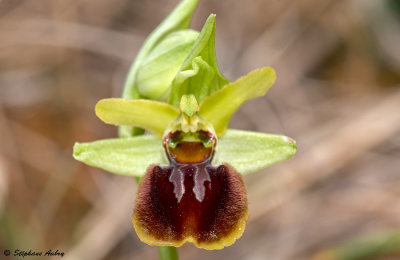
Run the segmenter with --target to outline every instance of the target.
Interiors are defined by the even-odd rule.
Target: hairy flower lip
[[[148,168],[146,173],[139,185],[138,194],[135,204],[135,208],[132,220],[135,228],[142,240],[149,244],[179,246],[186,241],[194,243],[196,246],[207,249],[215,249],[230,245],[242,234],[248,213],[246,191],[243,181],[239,173],[232,167],[226,164],[215,166],[211,165],[217,143],[217,139],[211,126],[210,132],[201,127],[192,131],[184,131],[182,124],[192,120],[200,120],[204,126],[208,123],[196,114],[197,102],[182,102],[180,116],[170,124],[171,131],[166,133],[163,139],[163,147],[169,162],[169,166],[162,166],[154,165]],[[190,100],[184,96],[183,101]]]
[[[162,167],[155,165],[150,166],[146,174],[142,179],[139,185],[138,194],[135,201],[134,213],[132,219],[133,225],[140,239],[149,245],[164,246],[180,246],[186,242],[193,242],[198,248],[210,249],[221,249],[234,243],[236,239],[240,238],[244,230],[248,215],[246,192],[242,177],[230,166],[225,164],[217,167],[210,167],[209,171],[211,179],[206,185],[206,195],[204,201],[198,201],[192,189],[194,182],[193,175],[190,171],[193,165],[188,166],[184,181],[186,190],[181,201],[177,201],[173,192],[174,186],[168,179],[172,171],[170,166]]]

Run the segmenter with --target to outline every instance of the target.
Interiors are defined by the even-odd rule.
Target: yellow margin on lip
[[[243,215],[238,221],[236,226],[230,234],[226,236],[221,238],[220,240],[209,243],[198,243],[194,240],[192,236],[187,237],[180,241],[164,241],[158,240],[143,230],[136,220],[135,215],[132,216],[132,222],[135,230],[140,240],[145,243],[152,246],[170,246],[179,247],[186,242],[190,242],[195,244],[199,248],[210,250],[222,249],[225,247],[232,245],[235,241],[241,237],[245,229],[246,223],[249,215],[247,207]]]

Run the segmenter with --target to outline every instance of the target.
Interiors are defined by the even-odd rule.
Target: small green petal
[[[149,100],[129,100],[114,98],[100,100],[95,107],[96,115],[105,123],[117,125],[126,125],[140,127],[152,131],[157,136],[161,138],[169,123],[179,115],[179,111],[170,105],[161,102]]]
[[[198,38],[195,43],[190,53],[182,65],[173,82],[168,103],[172,104],[173,106],[178,107],[182,95],[189,94],[194,94],[198,102],[199,102],[212,93],[220,89],[230,82],[219,72],[215,51],[215,30],[216,26],[215,21],[215,15],[213,14],[209,16],[209,17],[203,27]]]
[[[222,135],[227,129],[231,117],[240,106],[243,103],[248,100],[258,97],[263,96],[272,85],[274,82],[276,77],[275,72],[272,68],[267,67],[252,71],[247,75],[238,79],[234,82],[229,84],[205,99],[200,105],[200,114],[213,125],[218,136]]]
[[[73,155],[76,160],[83,162],[91,166],[97,167],[116,174],[126,175],[140,177],[144,175],[148,167],[152,164],[168,164],[164,156],[164,152],[161,140],[153,135],[143,135],[130,138],[118,139],[106,139],[89,143],[75,143],[74,148]]]
[[[217,150],[213,161],[213,165],[219,165],[225,163],[227,163],[234,167],[237,171],[243,175],[245,175],[271,165],[291,158],[295,154],[297,147],[294,140],[286,136],[260,133],[254,132],[235,130],[229,129],[219,140],[217,144]]]

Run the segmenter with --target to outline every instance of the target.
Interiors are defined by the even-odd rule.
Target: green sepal
[[[198,0],[183,0],[164,20],[148,37],[144,43],[139,51],[131,68],[127,76],[123,92],[123,98],[130,99],[136,99],[141,98],[136,85],[136,74],[139,67],[148,54],[152,51],[153,48],[169,34],[176,31],[181,30],[188,29],[192,15],[197,5]]]
[[[170,34],[161,41],[149,54],[143,61],[137,72],[137,79],[136,83],[140,94],[146,98],[149,99],[167,102],[169,91],[172,81],[179,70],[182,64],[189,53],[199,34],[199,32],[192,30],[181,30]]]
[[[95,109],[97,116],[104,122],[109,124],[133,126],[143,128],[152,131],[157,137],[162,137],[165,130],[168,126],[170,122],[174,120],[179,115],[179,111],[170,105],[169,104],[151,100],[144,100],[140,99],[134,100],[128,100],[116,98],[112,98],[108,99],[103,99],[98,102]]]
[[[254,132],[229,129],[218,141],[213,165],[219,165],[223,163],[227,163],[234,167],[240,174],[245,175],[279,162],[289,159],[294,155],[297,149],[296,142],[292,139],[288,137],[280,135],[269,134]]]
[[[144,43],[138,53],[128,73],[123,90],[122,98],[127,99],[138,99],[143,98],[138,91],[137,82],[137,72],[141,64],[148,54],[153,50],[155,46],[171,33],[181,30],[188,29],[192,15],[197,5],[198,0],[182,0],[179,4],[149,36]],[[144,133],[143,129],[139,129],[131,126],[119,126],[119,137],[129,137]]]
[[[147,167],[153,164],[166,165],[167,161],[164,154],[164,150],[160,139],[152,135],[144,135],[122,139],[106,139],[89,143],[75,143],[73,155],[75,159],[92,166],[100,168],[116,174],[126,175],[139,177],[143,176],[146,171]],[[285,136],[244,131],[230,129],[219,139],[213,165],[218,165],[227,163],[234,167],[240,174],[245,175],[256,171],[267,166],[289,159],[294,155],[297,149],[295,141]]]
[[[201,31],[199,36],[194,45],[190,53],[182,65],[174,80],[173,80],[170,94],[168,102],[178,108],[182,95],[193,94],[199,103],[206,97],[224,86],[230,82],[219,72],[215,51],[215,32],[216,26],[214,13],[208,17],[208,18]]]
[[[201,115],[213,125],[218,136],[222,135],[226,130],[228,128],[229,122],[232,116],[240,106],[242,104],[246,101],[258,97],[263,96],[273,84],[276,78],[275,72],[272,68],[267,67],[255,70],[233,82],[227,85],[222,89],[216,92],[204,99],[200,106],[199,114]]]
[[[120,139],[106,139],[88,143],[75,143],[73,151],[73,157],[77,160],[83,162],[88,165],[100,168],[116,174],[140,177],[144,175],[148,167],[153,164],[166,165],[167,161],[165,157],[161,140],[153,135],[142,135],[134,137]]]

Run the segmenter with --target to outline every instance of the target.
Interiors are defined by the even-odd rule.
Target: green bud
[[[141,95],[149,99],[164,101],[167,101],[169,95],[170,87],[172,81],[179,70],[183,62],[190,52],[199,34],[199,32],[192,30],[181,30],[170,34],[161,41],[146,57],[141,64],[137,72],[136,86],[138,86],[138,90]]]

